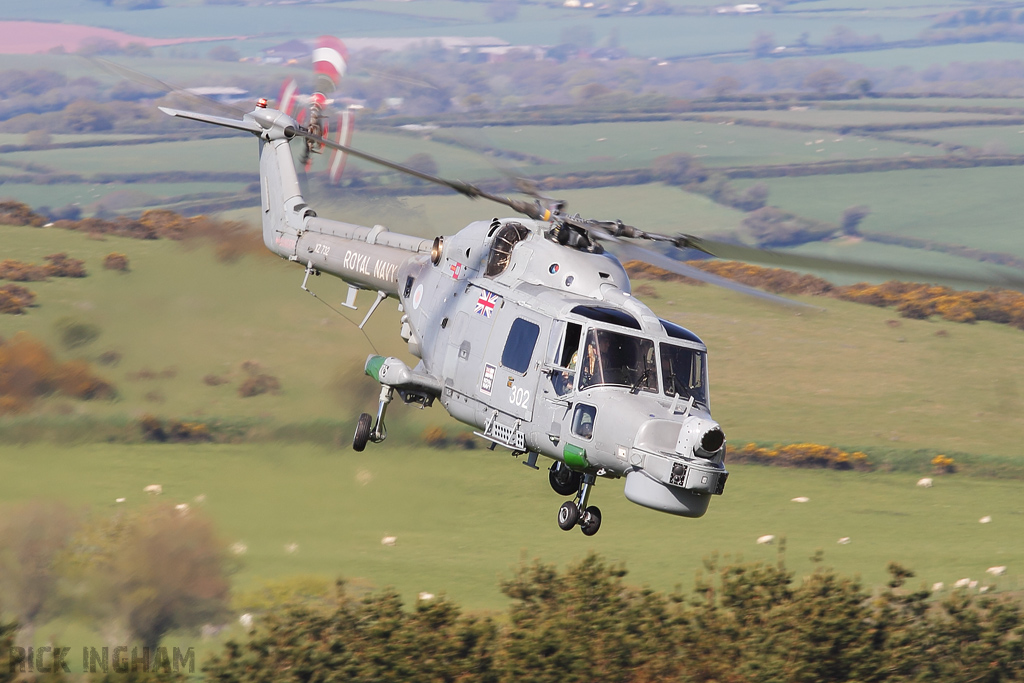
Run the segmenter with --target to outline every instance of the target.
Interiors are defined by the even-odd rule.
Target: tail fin
[[[302,196],[289,143],[296,125],[294,119],[276,110],[264,106],[246,114],[240,120],[160,107],[161,111],[169,115],[204,122],[253,133],[260,137],[260,165],[262,220],[264,243],[273,252],[285,258],[294,258],[297,239],[303,230],[306,219],[316,215],[308,206]]]

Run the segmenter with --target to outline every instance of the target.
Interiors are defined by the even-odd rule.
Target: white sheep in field
[[[381,539],[381,544],[387,546],[394,546],[397,541],[397,537],[393,536],[386,536]]]
[[[799,496],[801,497],[796,497],[791,499],[791,502],[801,503],[805,503],[809,502],[810,498],[803,496]]]
[[[925,477],[918,480],[917,485],[918,487],[927,488],[931,488],[933,485],[933,479],[929,477]]]
[[[987,524],[991,522],[993,517],[989,516],[985,516],[979,519],[979,523],[983,524]]]
[[[154,495],[158,495],[162,494],[162,485],[156,484],[152,484],[144,487],[143,492]]]
[[[964,588],[969,587],[972,582],[970,578],[962,578],[954,583],[954,588]]]
[[[429,601],[435,599],[435,594],[428,592],[420,592],[417,598],[421,601]]]
[[[251,632],[254,630],[254,619],[252,613],[243,613],[239,618],[239,622],[246,631]]]
[[[774,543],[775,539],[775,535],[769,534],[761,536],[756,540],[757,544],[770,545]]]
[[[850,543],[852,538],[848,537],[842,537],[836,542],[839,544],[845,545]]]
[[[1006,566],[994,566],[989,568],[985,571],[989,574],[995,576],[1001,576],[1006,574],[1007,568]]]
[[[943,590],[944,588],[944,583],[942,582],[937,582],[932,585],[932,592],[939,592]]]

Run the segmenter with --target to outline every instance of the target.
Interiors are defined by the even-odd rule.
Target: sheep
[[[837,542],[838,544],[842,544],[843,545],[848,544],[852,541],[850,537],[841,537]]]
[[[801,503],[805,503],[809,502],[810,499],[808,497],[800,496],[801,497],[796,497],[791,499],[791,502]]]
[[[206,494],[199,494],[194,498],[194,502],[197,504],[201,504],[205,503],[206,499]]]
[[[919,479],[916,485],[923,488],[931,488],[933,485],[933,479],[929,477],[926,477]]]
[[[765,535],[761,536],[756,540],[757,544],[770,545],[774,543],[775,539],[774,535],[768,534],[770,535]]]
[[[156,484],[152,484],[144,487],[143,492],[154,495],[158,495],[162,494],[162,485]]]
[[[243,613],[239,618],[239,622],[244,629],[248,632],[252,632],[254,629],[254,619],[252,613]]]
[[[954,588],[963,588],[968,587],[971,583],[971,578],[962,578],[954,583]]]
[[[393,546],[396,544],[397,538],[396,536],[384,536],[381,541],[381,544],[385,546]]]
[[[421,601],[427,601],[432,600],[436,597],[433,593],[427,592],[420,592],[417,598]]]
[[[1005,574],[1007,570],[1007,566],[995,566],[987,568],[986,573],[995,576],[1001,576]]]
[[[939,592],[943,590],[944,588],[944,583],[942,582],[937,582],[932,585],[932,592]]]
[[[992,517],[987,515],[979,519],[979,523],[984,524],[990,523],[992,521]]]
[[[175,510],[179,512],[182,516],[188,513],[191,507],[186,503],[181,503],[176,505],[175,506]]]
[[[122,497],[115,499],[116,504],[117,503],[122,503],[126,502],[126,498]]]
[[[231,552],[236,555],[242,555],[246,553],[248,549],[247,544],[241,541],[238,541],[231,545],[230,548]]]
[[[285,552],[289,554],[293,554],[298,551],[299,547],[298,543],[293,542],[287,544],[284,546]]]

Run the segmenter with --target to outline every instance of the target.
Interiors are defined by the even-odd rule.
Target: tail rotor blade
[[[315,91],[327,95],[332,94],[347,71],[348,53],[347,48],[341,40],[333,36],[326,35],[318,38],[312,55],[315,78]]]
[[[333,141],[346,147],[350,145],[353,132],[353,117],[351,111],[346,110],[341,113],[336,121],[336,129]],[[335,185],[340,182],[348,157],[347,153],[337,148],[333,147],[329,167],[329,182]]]
[[[289,116],[295,116],[295,109],[298,99],[298,86],[297,81],[293,78],[289,78],[283,84],[278,100],[278,109]]]

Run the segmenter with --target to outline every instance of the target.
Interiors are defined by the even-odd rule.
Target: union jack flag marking
[[[475,312],[480,315],[486,318],[490,317],[495,309],[498,299],[498,295],[483,289],[475,305]]]

